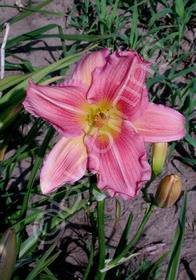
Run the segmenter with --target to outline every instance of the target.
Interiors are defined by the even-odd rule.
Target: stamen
[[[105,108],[106,113],[101,111],[101,110],[99,107],[97,112],[96,110],[96,113],[91,111],[89,115],[88,113],[87,119],[89,127],[88,130],[87,134],[91,133],[89,132],[94,128],[92,127],[97,128],[97,137],[101,136],[101,134],[100,130],[104,125],[108,126],[109,121],[110,117],[110,110],[108,109],[106,110]]]
[[[109,109],[107,109],[107,113],[105,115],[99,108],[99,113],[96,114],[94,119],[95,123],[95,126],[99,128],[100,130],[101,126],[102,128],[104,124],[108,125],[108,122],[110,117],[109,113]]]

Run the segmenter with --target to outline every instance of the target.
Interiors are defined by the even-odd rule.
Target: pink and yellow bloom
[[[167,142],[181,139],[185,134],[184,124],[185,120],[183,116],[173,109],[148,102],[148,94],[145,82],[146,74],[151,64],[143,59],[137,52],[132,50],[124,51],[117,50],[111,56],[108,49],[104,48],[103,50],[84,55],[78,63],[71,80],[66,81],[57,86],[44,86],[36,85],[30,80],[26,98],[23,103],[25,109],[36,117],[40,117],[49,122],[63,136],[50,152],[44,163],[41,174],[41,188],[43,193],[49,193],[65,183],[72,183],[83,177],[87,169],[92,173],[98,174],[98,187],[102,190],[106,190],[113,197],[120,195],[125,199],[133,198],[139,191],[144,183],[150,180],[151,174],[151,169],[146,159],[147,155],[144,142]]]

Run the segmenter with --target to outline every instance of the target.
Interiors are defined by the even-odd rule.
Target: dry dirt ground
[[[188,191],[187,216],[184,242],[182,250],[178,279],[183,280],[195,279],[196,275],[196,234],[195,230],[196,222],[196,179],[194,170],[191,167],[180,162],[177,158],[180,155],[175,151],[176,158],[169,162],[166,162],[164,170],[162,175],[176,173],[180,175],[179,170],[183,170],[185,176],[181,176],[183,188],[183,192],[187,187]],[[182,202],[182,195],[175,205],[168,209],[156,209],[148,222],[140,239],[136,244],[135,249],[146,247],[150,249],[152,245],[156,244],[156,251],[144,255],[136,262],[127,263],[128,270],[133,271],[142,260],[150,259],[154,261],[171,248]],[[62,51],[60,39],[51,39],[38,40],[30,47],[27,42],[23,48],[15,49],[15,54],[25,59],[30,60],[33,66],[40,68],[54,62]],[[64,252],[64,257],[59,263],[59,268],[63,272],[63,268],[72,273],[79,279],[81,273],[86,265],[87,260],[85,252],[81,250],[80,243],[76,243],[74,239],[74,234],[70,232],[69,227],[65,225],[65,240],[61,247]],[[35,13],[12,25],[11,25],[8,39],[36,29],[52,23],[60,24],[65,33],[73,34],[79,31],[72,29],[66,30],[66,25],[69,18]],[[126,224],[126,222],[131,211],[133,212],[134,216],[133,226],[131,231],[130,240],[136,231],[143,217],[145,209],[145,204],[142,199],[142,195],[140,192],[139,196],[132,201],[125,201],[119,198],[121,206],[121,215],[119,224],[117,229],[110,241],[110,244],[116,244]],[[73,2],[68,0],[64,1],[56,0],[49,4],[45,9],[56,12],[65,13],[71,9]],[[20,13],[16,9],[0,8],[0,25]],[[110,198],[106,204],[106,214],[114,218],[115,204],[115,200]],[[106,221],[106,234],[108,238],[111,235],[114,221]],[[84,213],[80,213],[77,217],[77,222],[88,225],[88,221]],[[168,256],[162,265],[163,273],[159,279],[164,279],[167,268],[169,258]],[[151,193],[155,192],[159,179],[157,179],[150,188]],[[20,169],[13,179],[16,180],[20,175]],[[33,5],[43,2],[38,0],[33,2]],[[7,4],[9,1],[1,1],[1,4]],[[9,5],[14,4],[15,1],[10,0]],[[85,238],[85,233],[81,231],[81,236]],[[70,250],[69,241],[73,242]],[[11,73],[5,72],[6,77]],[[2,33],[0,39],[2,42]],[[178,166],[178,170],[174,167]],[[65,43],[70,45],[70,42]]]

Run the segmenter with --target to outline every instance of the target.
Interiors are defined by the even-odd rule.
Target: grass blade
[[[138,239],[140,236],[145,226],[153,211],[153,208],[148,203],[147,206],[145,214],[143,219],[137,232],[133,238],[122,251],[117,257],[112,259],[108,264],[107,267],[113,268],[114,267],[117,265],[119,265],[121,262],[122,260],[124,263],[125,258],[124,257],[129,251]]]
[[[58,25],[56,24],[50,24],[48,25],[47,25],[43,27],[37,29],[26,33],[16,37],[7,41],[6,45],[6,49],[14,45],[24,41],[26,40],[30,40],[40,38],[36,36],[38,36],[45,32],[46,32],[54,28],[58,27]]]
[[[75,41],[73,40],[84,41],[95,42],[95,41],[107,39],[116,36],[112,34],[106,35],[97,35],[69,34],[58,33],[50,34],[42,34],[54,28],[61,28],[59,25],[55,24],[49,24],[49,25],[42,27],[27,33],[21,35],[15,38],[9,40],[6,44],[6,49],[12,46],[21,42],[32,40],[36,40],[46,38],[59,38],[62,40],[68,40]],[[0,45],[1,47],[1,43]]]
[[[122,235],[118,245],[116,249],[114,257],[116,257],[121,253],[123,249],[126,245],[130,234],[130,231],[133,219],[133,215],[132,212],[131,212],[128,219],[127,223]]]
[[[151,18],[148,26],[149,28],[153,26],[156,20],[157,20],[163,17],[168,13],[168,14],[172,12],[173,11],[169,8],[167,8],[158,13],[155,13]]]
[[[58,16],[66,16],[66,14],[53,12],[44,10],[42,10],[34,8],[20,7],[20,9],[27,11],[34,12],[34,13],[36,12],[42,14],[46,14]],[[16,6],[8,5],[0,5],[0,7],[5,7],[17,9],[17,7]]]
[[[169,253],[170,252],[167,252],[160,258],[150,267],[147,280],[150,279],[151,274],[153,273],[158,266],[162,263]]]
[[[4,79],[0,80],[0,91],[2,91],[17,84],[21,82],[25,79],[26,79],[28,75],[20,74],[22,75],[13,75],[5,77]]]
[[[54,63],[47,66],[33,73],[31,73],[31,76],[34,82],[36,83],[40,82],[42,78],[43,78],[48,74],[55,71],[60,68],[65,68],[65,67],[78,61],[82,56],[85,53],[94,47],[95,47],[95,45],[90,47],[85,49],[85,50],[80,52],[73,55],[71,55],[59,60]],[[0,107],[3,108],[12,104],[18,102],[22,101],[25,98],[26,92],[28,85],[29,75],[28,78],[13,88],[0,99]]]
[[[115,16],[118,8],[119,0],[116,0],[113,7],[109,20],[108,24],[108,28],[111,33],[112,24],[113,25],[114,24]]]
[[[71,217],[78,212],[81,211],[88,202],[88,199],[84,199],[80,201],[77,201],[79,202],[73,204],[71,207],[67,208],[59,213],[59,214],[55,216],[49,221],[42,226],[24,241],[21,245],[19,256],[19,259],[23,258],[37,246],[38,242],[45,239],[48,233],[51,233],[59,225],[64,221]]]
[[[184,197],[178,222],[175,234],[169,263],[166,278],[166,280],[173,280],[177,279],[177,276],[180,258],[183,241],[184,237],[185,227],[186,215],[187,195],[187,191],[185,191]]]
[[[17,22],[33,13],[33,11],[29,11],[25,12],[21,14],[9,22],[10,25],[15,23],[16,22]],[[37,11],[38,11],[43,7],[47,5],[54,0],[47,0],[42,3],[38,5],[33,9]],[[4,24],[1,28],[0,26],[0,32],[2,32],[4,28]]]
[[[137,1],[135,1],[134,4],[133,14],[132,23],[131,29],[130,40],[130,47],[131,49],[135,49],[135,47],[138,37],[138,31],[137,27],[138,23],[138,16]]]
[[[26,279],[27,280],[31,280],[35,279],[35,278],[41,271],[45,269],[45,267],[47,264],[47,266],[51,263],[46,262],[45,266],[45,262],[56,246],[56,241],[41,258],[38,262],[38,263],[34,269],[30,272]],[[53,261],[57,256],[58,258],[58,256],[60,252],[58,253],[56,253],[51,260]]]
[[[128,219],[126,226],[123,232],[120,240],[117,247],[115,252],[114,257],[115,258],[122,252],[125,247],[126,247],[127,243],[130,233],[131,226],[133,221],[133,216],[132,212],[131,212]],[[107,275],[107,280],[114,279],[116,271],[116,269],[112,269],[114,270],[108,272]]]
[[[35,177],[40,166],[43,160],[44,155],[47,148],[48,144],[54,135],[55,131],[53,127],[50,127],[43,141],[41,146],[37,157],[35,161],[34,166],[30,175],[29,181],[27,186],[27,190],[24,197],[23,204],[21,210],[21,219],[25,218],[25,217],[27,210],[29,200]],[[22,239],[22,233],[24,229],[24,221],[20,226],[20,234],[18,244],[18,252],[19,252]]]

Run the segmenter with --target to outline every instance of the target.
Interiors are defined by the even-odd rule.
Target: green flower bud
[[[16,235],[15,232],[10,229],[8,229],[2,236],[0,240],[0,280],[10,280],[15,266],[17,251]]]
[[[155,143],[153,144],[152,157],[152,170],[155,175],[156,175],[161,172],[162,169],[164,164],[167,153],[167,151],[168,143]]]
[[[182,190],[182,186],[181,181],[179,176],[175,174],[171,174],[164,177],[161,181],[157,189],[155,196],[155,201],[158,207],[167,208],[171,206],[176,202],[180,195]]]

